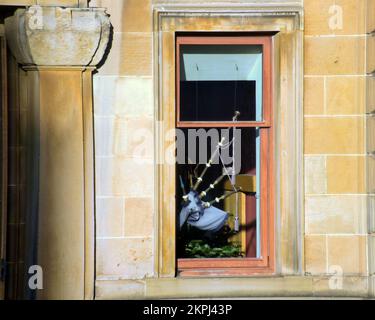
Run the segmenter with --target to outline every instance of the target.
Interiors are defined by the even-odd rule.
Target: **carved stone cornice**
[[[154,0],[153,11],[154,9],[155,22],[159,22],[161,17],[185,17],[189,16],[198,17],[200,16],[205,17],[222,17],[238,15],[238,16],[251,17],[257,17],[281,19],[288,17],[294,18],[295,22],[292,27],[292,30],[304,30],[304,10],[302,1],[298,0],[292,1],[283,1],[279,0],[273,1],[268,1],[256,0],[252,3],[248,3],[216,2],[218,1],[200,3],[199,1],[192,0],[188,1],[182,0],[176,0],[172,3],[164,0]],[[157,25],[155,29],[159,29]]]
[[[104,9],[100,8],[71,8],[51,7],[33,6],[26,9],[18,9],[13,16],[5,19],[5,31],[9,47],[19,63],[25,66],[94,66],[98,64],[104,56],[110,37],[110,20]]]

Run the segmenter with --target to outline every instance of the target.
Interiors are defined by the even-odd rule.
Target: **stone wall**
[[[34,5],[49,6],[55,6],[76,7],[87,7],[87,0],[2,0],[0,4],[1,5],[10,5],[15,6],[13,5],[22,6],[30,6]]]
[[[324,276],[341,272],[361,279],[368,274],[368,215],[373,213],[368,205],[366,171],[369,165],[366,155],[366,72],[372,72],[370,61],[366,62],[366,46],[370,51],[373,39],[365,34],[375,28],[371,16],[375,16],[373,0],[305,0],[305,61],[304,94],[305,130],[304,134],[305,156],[305,217],[304,271],[307,275]],[[140,279],[154,276],[155,211],[154,206],[154,142],[152,137],[147,141],[148,147],[138,157],[134,157],[134,149],[139,142],[133,133],[135,129],[153,130],[154,120],[152,21],[152,0],[98,0],[89,2],[91,6],[108,7],[114,30],[112,47],[105,63],[94,78],[96,156],[97,226],[97,280]],[[239,1],[214,1],[237,3],[262,1],[243,0]],[[154,0],[154,3],[170,2],[181,3],[186,1],[168,1]],[[283,4],[287,1],[271,1]],[[195,4],[203,1],[188,1]]]
[[[374,35],[375,27],[375,0],[369,0],[367,4],[366,29],[367,29],[366,48],[366,70],[368,74],[371,73],[367,78],[366,93],[366,110],[367,114],[366,129],[366,141],[367,155],[371,154],[374,155],[375,147],[375,107],[375,80],[374,76],[375,64],[375,39]],[[375,188],[375,157],[368,156],[366,166],[366,173],[367,177],[366,182],[366,189],[369,195],[367,204],[368,220],[369,224],[368,229],[369,233],[368,244],[368,260],[370,280],[369,283],[371,295],[375,297],[375,204],[374,200]]]
[[[316,0],[306,0],[304,4],[305,10],[305,95],[304,103],[305,121],[305,234],[305,252],[306,272],[313,274],[326,274],[340,272],[346,274],[367,275],[367,219],[365,121],[366,99],[366,4],[366,0],[346,0],[338,1]]]
[[[154,111],[153,88],[152,14],[151,1],[130,0],[126,1],[111,0],[91,1],[94,6],[107,7],[113,26],[113,40],[111,49],[106,61],[94,79],[94,105],[96,146],[97,226],[97,279],[135,279],[153,276],[154,272],[154,183],[153,119]],[[139,156],[134,156],[134,149],[141,142],[134,132],[141,129],[147,130],[151,136],[146,149]]]

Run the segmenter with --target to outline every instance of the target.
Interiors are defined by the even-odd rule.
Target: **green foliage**
[[[241,257],[244,255],[241,251],[241,245],[234,243],[232,244],[230,243],[224,246],[218,247],[212,247],[208,244],[201,240],[192,240],[186,244],[185,249],[186,255],[190,258],[226,258]]]

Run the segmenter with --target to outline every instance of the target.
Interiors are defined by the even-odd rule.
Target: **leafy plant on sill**
[[[208,244],[201,240],[192,240],[187,243],[185,249],[186,255],[190,258],[224,258],[243,257],[243,253],[240,245],[235,243],[226,245],[221,247],[212,247]]]

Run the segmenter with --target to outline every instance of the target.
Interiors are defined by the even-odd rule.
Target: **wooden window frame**
[[[260,160],[261,165],[260,190],[261,194],[260,205],[260,227],[261,231],[260,258],[244,258],[184,259],[177,259],[177,268],[179,276],[246,276],[260,274],[275,274],[275,224],[274,201],[274,132],[272,106],[272,36],[177,36],[176,43],[176,128],[188,128],[233,127],[233,122],[180,121],[180,46],[188,44],[193,45],[263,45],[263,121],[240,121],[235,124],[237,128],[259,128],[261,141]]]
[[[263,48],[263,107],[262,109],[263,121],[237,121],[236,126],[245,128],[246,127],[257,127],[262,128],[271,126],[271,95],[270,95],[272,83],[271,60],[272,38],[269,36],[230,36],[232,37],[224,36],[178,36],[176,40],[176,83],[177,105],[176,111],[177,123],[178,128],[200,127],[202,128],[217,127],[221,128],[233,127],[233,122],[229,121],[180,121],[180,59],[181,45],[261,45]]]

